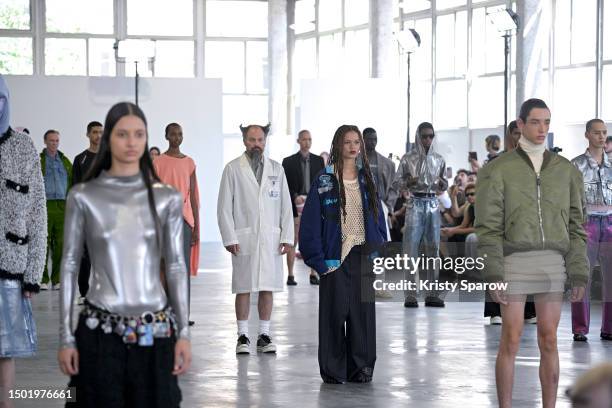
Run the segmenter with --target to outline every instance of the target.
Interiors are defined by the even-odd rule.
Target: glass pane
[[[230,1],[206,0],[206,32],[207,36],[231,37],[258,37],[267,38],[268,28],[268,6],[267,2],[255,1]]]
[[[461,76],[465,74],[467,70],[467,44],[468,36],[467,15],[467,11],[461,11],[456,14],[454,42],[455,71],[454,76]]]
[[[299,34],[307,32],[314,31],[315,27],[315,0],[298,0],[295,4],[295,28],[294,30],[296,34]]]
[[[193,0],[175,0],[171,1],[163,0],[127,0],[127,25],[128,35],[149,35],[172,36],[191,36],[194,34],[193,23],[193,9],[194,5]]]
[[[612,121],[612,92],[603,92],[602,111],[602,119],[608,121]],[[602,89],[608,90],[612,89],[612,65],[605,65],[603,68]]]
[[[155,77],[195,77],[194,52],[194,41],[157,41],[156,43],[155,72]]]
[[[363,30],[351,31],[347,31],[345,35],[345,62],[346,66],[344,71],[347,77],[351,77],[368,78],[370,75],[370,55],[369,30],[365,29]]]
[[[470,128],[489,128],[496,127],[503,124],[504,120],[504,80],[503,76],[494,76],[496,77],[475,78],[472,82],[469,99],[470,101],[469,111],[470,117]]]
[[[441,78],[454,76],[454,39],[455,27],[454,22],[455,16],[453,14],[438,17],[436,29],[436,76]]]
[[[245,92],[245,68],[244,43],[232,41],[205,41],[205,76],[209,78],[222,78],[223,82],[223,93],[241,93]]]
[[[115,39],[105,39],[89,38],[89,76],[116,76],[116,65],[113,46],[114,46]]]
[[[559,122],[568,123],[583,123],[595,116],[595,67],[557,70],[555,74],[555,111],[553,111],[553,122],[556,117]],[[576,102],[581,100],[581,104]]]
[[[231,161],[235,159],[245,152],[245,146],[242,137],[225,137],[223,140],[223,164],[225,165]],[[237,127],[232,133],[240,132]]]
[[[302,79],[310,79],[317,78],[316,49],[316,38],[308,38],[310,39],[296,40],[295,48],[293,56],[293,92],[296,101],[299,101],[301,86],[300,84]]]
[[[48,32],[75,33],[112,34],[114,31],[113,0],[91,0],[87,1],[79,0],[46,0],[46,28]]]
[[[33,75],[33,59],[32,38],[4,37],[0,37],[0,74],[15,75]]]
[[[571,0],[556,0],[555,19],[555,65],[559,66],[570,65],[571,25]]]
[[[596,61],[596,41],[597,19],[597,0],[582,0],[579,2],[575,0],[573,2],[571,37],[571,60],[572,64]]]
[[[431,51],[432,49],[432,21],[431,18],[416,20],[414,28],[420,36],[421,40],[421,45],[418,50],[411,55],[411,75],[414,75],[414,79],[431,79],[432,61],[431,59],[432,55]]]
[[[140,77],[153,77],[153,67],[152,63],[146,62],[148,63],[138,62],[138,72]],[[130,62],[125,64],[125,77],[135,77],[136,66],[134,62]]]
[[[466,0],[437,0],[436,3],[436,9],[438,10],[442,10],[466,5]]]
[[[612,59],[612,2],[608,1],[604,5],[604,19],[603,42],[603,53],[604,59]]]
[[[428,10],[431,8],[431,4],[430,0],[401,0],[400,5],[404,13],[410,13],[424,10]]]
[[[268,90],[268,44],[264,41],[249,41],[247,44],[247,70],[246,75],[247,93],[266,93]]]
[[[473,10],[472,19],[472,54],[471,67],[473,74],[478,75],[483,74],[487,72],[486,61],[487,57],[486,53],[487,37],[486,35],[477,35],[475,34],[485,32],[486,26],[490,24],[487,20],[485,8],[478,8]]]
[[[0,29],[7,29],[30,30],[30,13],[29,0],[3,0],[0,6]]]
[[[319,42],[319,78],[333,78],[342,74],[342,67],[343,63],[342,58],[343,51],[342,46],[342,35],[339,33],[337,34],[321,36]]]
[[[69,39],[47,38],[45,41],[45,75],[79,75],[83,76],[87,75],[86,68],[87,63],[86,56],[86,39]]]
[[[502,72],[504,69],[504,57],[505,59],[504,50],[505,47],[504,42],[504,38],[502,35],[491,22],[490,20],[485,17],[485,24],[484,26],[486,46],[485,55],[486,55],[485,64],[485,71],[483,72],[489,73]],[[497,7],[490,7],[486,9],[486,13],[493,13],[505,9],[505,6],[499,6]]]
[[[439,81],[436,85],[436,106],[434,118],[434,123],[438,129],[446,129],[464,127],[466,126],[467,106],[466,100],[467,86],[466,81],[462,80],[455,80],[453,81]]]
[[[230,134],[240,134],[239,125],[256,124],[265,125],[268,121],[268,96],[234,95],[223,95],[223,133]]]
[[[369,0],[345,0],[345,26],[349,27],[362,24],[367,24],[369,21]]]
[[[319,1],[319,31],[325,31],[334,29],[341,28],[342,24],[342,0],[326,0],[322,1]]]

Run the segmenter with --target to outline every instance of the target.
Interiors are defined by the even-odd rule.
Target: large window
[[[46,30],[50,33],[79,33],[102,34],[113,34],[114,30],[113,19],[113,0],[98,0],[94,1],[72,0],[46,0],[45,6],[46,16]]]
[[[460,11],[460,12],[439,16],[437,20],[436,29],[436,75],[439,78],[452,77],[460,77],[466,74],[467,66],[467,37],[468,33],[467,26],[467,11]]]
[[[29,0],[3,0],[0,4],[0,29],[23,30],[30,30],[30,9]]]
[[[16,37],[0,37],[0,74],[27,75],[31,75],[33,72],[32,38]]]

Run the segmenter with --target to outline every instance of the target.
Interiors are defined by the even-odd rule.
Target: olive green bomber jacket
[[[586,235],[583,225],[586,215],[582,175],[568,160],[552,152],[545,151],[540,177],[535,173],[531,160],[520,147],[513,151],[503,154],[483,168],[478,173],[475,227],[478,238],[478,256],[484,258],[483,276],[487,282],[504,281],[504,257],[516,252],[523,252],[537,250],[557,250],[564,255],[567,273],[573,286],[585,286],[588,279],[588,262],[586,254]]]

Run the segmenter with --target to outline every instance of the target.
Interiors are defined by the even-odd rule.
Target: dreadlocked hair
[[[332,141],[328,163],[334,166],[334,170],[338,179],[339,184],[340,202],[342,214],[346,219],[346,198],[343,180],[343,171],[344,163],[342,153],[345,135],[350,132],[355,132],[359,137],[361,156],[363,165],[362,170],[364,171],[367,191],[368,195],[368,206],[370,211],[374,213],[374,218],[378,224],[379,210],[377,200],[376,188],[373,179],[367,156],[365,153],[365,147],[363,137],[358,127],[353,125],[342,125],[336,131]]]

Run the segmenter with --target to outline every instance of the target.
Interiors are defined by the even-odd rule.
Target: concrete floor
[[[318,289],[308,284],[306,268],[299,261],[296,276],[299,285],[276,295],[272,320],[272,335],[278,346],[278,355],[235,356],[236,327],[234,311],[234,298],[231,294],[231,268],[229,256],[218,243],[203,245],[200,275],[192,281],[192,317],[195,321],[192,344],[193,364],[190,372],[180,379],[183,396],[183,407],[420,407],[496,407],[494,364],[501,326],[488,326],[482,316],[483,302],[448,302],[445,309],[420,308],[407,310],[399,303],[401,293],[396,294],[397,300],[377,303],[377,363],[372,384],[326,385],[319,378],[317,358],[317,321]],[[60,372],[56,362],[58,315],[58,292],[44,292],[34,299],[34,311],[38,327],[39,351],[37,358],[18,360],[17,377],[20,387],[64,387],[68,380]],[[612,360],[612,343],[603,343],[599,338],[600,305],[594,305],[592,313],[592,331],[589,343],[572,343],[569,305],[565,304],[558,334],[561,369],[558,407],[570,406],[563,392],[578,376],[594,364]],[[541,407],[538,374],[538,356],[535,325],[525,327],[516,369],[514,398],[516,407]],[[16,407],[63,407],[60,401],[30,401],[21,401]],[[249,332],[256,335],[258,326],[254,297]]]

